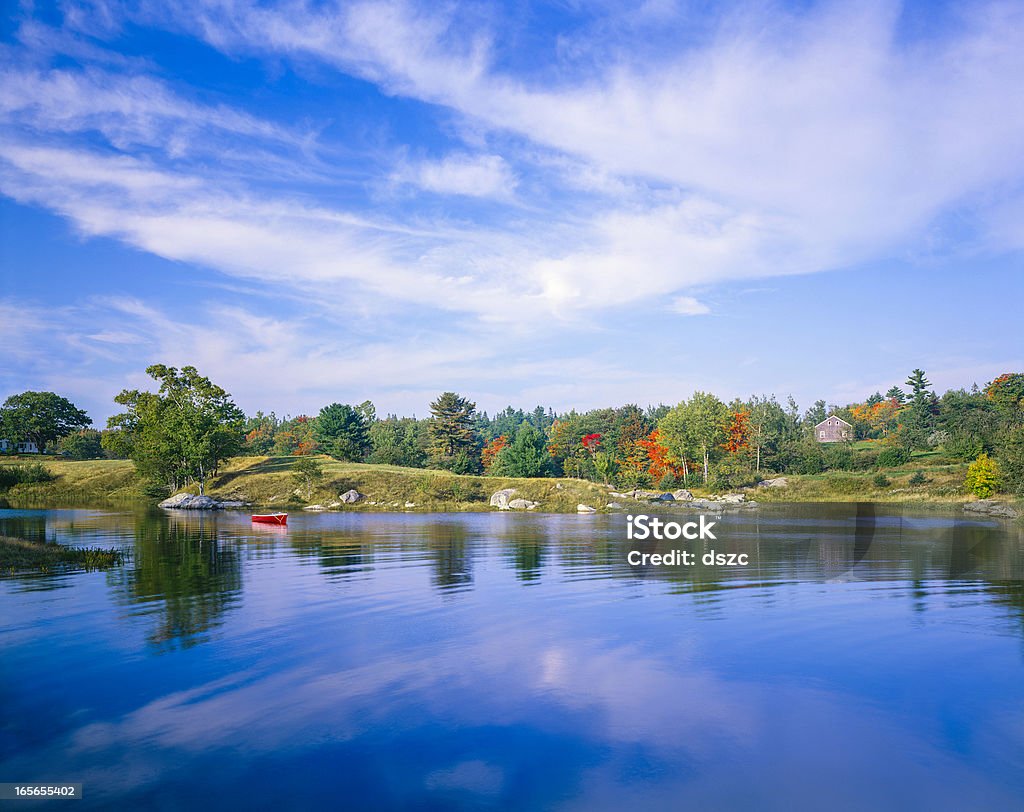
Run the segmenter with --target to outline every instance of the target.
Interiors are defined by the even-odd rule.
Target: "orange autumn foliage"
[[[487,443],[481,453],[481,459],[482,465],[485,471],[489,471],[497,456],[508,443],[508,437],[505,435],[500,435]]]
[[[673,462],[669,451],[660,441],[660,432],[656,428],[644,439],[640,440],[636,443],[645,450],[648,460],[648,470],[655,484],[667,474],[677,477],[682,476],[683,467]]]
[[[749,447],[749,411],[740,411],[732,413],[729,424],[726,428],[726,439],[722,447],[730,453],[735,453]]]

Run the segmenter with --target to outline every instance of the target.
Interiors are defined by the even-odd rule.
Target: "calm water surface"
[[[748,553],[749,567],[633,568],[625,562],[629,548],[660,549],[626,540],[624,516],[343,514],[294,515],[287,529],[253,527],[241,513],[200,516],[72,510],[0,511],[0,533],[126,549],[131,560],[117,571],[0,578],[0,781],[81,781],[85,808],[426,809],[1022,809],[1024,803],[1024,538],[1020,525],[854,506],[777,506],[720,519],[717,542],[691,543],[679,549]]]

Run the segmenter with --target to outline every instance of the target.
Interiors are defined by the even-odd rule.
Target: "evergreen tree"
[[[892,386],[886,393],[885,398],[891,400],[895,400],[899,405],[903,405],[906,400],[905,392],[897,386]]]
[[[551,460],[546,448],[546,441],[544,435],[528,421],[524,421],[517,430],[513,440],[498,453],[492,471],[495,475],[517,477],[541,477],[550,474]]]
[[[313,434],[320,450],[337,459],[352,461],[361,461],[370,450],[370,442],[368,430],[366,402],[359,407],[354,408],[350,405],[334,403],[322,408],[313,425]],[[372,403],[369,408],[372,413]]]
[[[428,423],[429,451],[432,461],[440,467],[461,473],[469,473],[479,469],[480,447],[478,435],[474,427],[475,403],[452,392],[445,392],[434,402],[430,404],[431,416]]]

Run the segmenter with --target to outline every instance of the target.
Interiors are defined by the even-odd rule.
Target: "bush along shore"
[[[106,569],[123,563],[123,554],[115,549],[86,548],[74,548],[51,542],[42,542],[4,536],[0,536],[0,573],[10,573],[34,570],[44,572],[60,569]]]
[[[301,457],[232,457],[208,484],[202,497],[194,486],[171,496],[148,490],[127,460],[82,461],[53,460],[37,463],[48,475],[13,484],[0,494],[1,500],[14,507],[53,507],[102,506],[147,502],[177,509],[232,509],[282,511],[317,510],[431,512],[513,510],[566,513],[636,509],[637,504],[711,510],[723,505],[799,502],[849,502],[868,501],[954,507],[1011,518],[1024,512],[1014,498],[980,499],[966,491],[966,465],[916,458],[906,465],[878,470],[825,473],[768,478],[753,486],[726,490],[693,487],[668,490],[625,488],[576,478],[540,478],[461,475],[446,471],[338,461],[324,456]],[[495,495],[507,491],[505,500]]]

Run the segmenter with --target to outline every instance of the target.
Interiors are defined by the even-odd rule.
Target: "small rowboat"
[[[284,525],[287,523],[287,513],[277,513],[275,514],[252,515],[252,522],[269,524]]]

